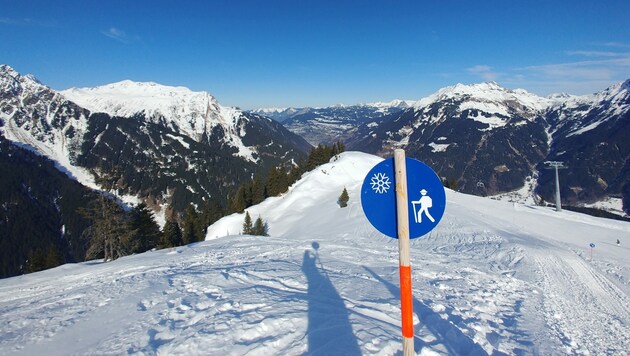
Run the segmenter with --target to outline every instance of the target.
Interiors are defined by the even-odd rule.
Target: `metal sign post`
[[[412,292],[410,254],[410,240],[424,235],[436,227],[444,214],[446,203],[446,194],[441,181],[432,169],[423,163],[413,159],[406,158],[404,150],[400,149],[395,151],[394,158],[385,160],[373,167],[364,179],[361,194],[361,201],[363,210],[370,223],[383,234],[399,240],[399,265],[403,352],[405,356],[414,355],[413,297]]]

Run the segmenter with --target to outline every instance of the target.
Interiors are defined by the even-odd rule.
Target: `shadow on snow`
[[[480,345],[476,343],[450,322],[445,320],[428,306],[414,297],[413,300],[413,311],[419,317],[421,324],[427,328],[436,338],[436,341],[429,344],[415,336],[414,343],[415,353],[420,352],[423,347],[427,346],[440,344],[444,346],[450,355],[489,355]],[[388,290],[396,299],[400,298],[400,291],[399,287],[384,279],[369,268],[364,266],[364,269],[385,286]]]
[[[318,242],[312,242],[313,250],[305,250],[303,258],[302,270],[307,279],[308,287],[307,297],[308,303],[308,326],[307,330],[308,346],[308,355],[362,355],[360,350],[349,319],[349,313],[341,297],[331,282],[319,258],[318,251],[319,246]]]

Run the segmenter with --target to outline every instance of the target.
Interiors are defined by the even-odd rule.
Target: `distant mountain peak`
[[[118,91],[143,92],[149,92],[153,94],[162,95],[166,94],[171,95],[175,93],[182,95],[197,95],[201,94],[210,95],[206,92],[194,92],[189,88],[182,86],[169,86],[150,81],[146,82],[140,82],[127,79],[121,81],[108,84],[92,88],[71,88],[67,90],[93,90],[102,92],[105,91]]]
[[[16,82],[20,82],[19,87],[25,89],[32,91],[38,91],[44,89],[50,89],[43,84],[32,74],[22,75],[10,66],[5,64],[0,64],[0,85],[9,86],[14,86]]]
[[[8,65],[4,64],[0,64],[0,74],[7,75],[16,76],[20,75],[19,74],[15,69]]]
[[[547,96],[548,99],[557,100],[562,100],[567,99],[573,97],[573,95],[563,92],[561,93],[554,93]]]
[[[461,96],[466,95],[485,98],[494,99],[498,98],[498,96],[513,95],[526,95],[530,96],[534,95],[523,89],[519,89],[511,90],[504,87],[493,81],[491,82],[486,82],[471,84],[463,84],[459,83],[453,86],[448,86],[437,91],[434,95],[441,97]]]
[[[32,74],[28,74],[23,77],[27,78],[32,81],[38,84],[43,85],[39,79],[33,75]]]
[[[179,104],[183,101],[192,100],[195,98],[207,98],[211,101],[217,101],[210,94],[204,91],[199,92],[195,92],[183,86],[168,86],[152,82],[138,82],[130,80],[125,80],[91,88],[70,88],[61,92],[65,95],[77,99],[85,98],[95,96],[102,98],[100,102],[108,100],[114,100],[121,104],[129,106],[139,102],[150,109],[163,109],[165,105]],[[93,106],[95,103],[87,103]],[[134,107],[128,107],[130,110]]]
[[[620,82],[616,84],[605,90],[605,92],[609,92],[608,93],[616,96],[618,94],[625,94],[630,93],[630,79]]]
[[[379,108],[398,108],[405,109],[414,105],[416,101],[408,100],[394,99],[394,100],[387,102],[376,102],[368,103],[367,105]]]
[[[530,114],[535,111],[540,111],[544,110],[552,104],[552,100],[535,95],[523,89],[510,90],[501,86],[495,82],[485,82],[474,84],[457,84],[453,86],[445,87],[430,95],[417,101],[414,106],[416,110],[420,110],[439,101],[450,100],[455,100],[460,102],[460,110],[464,110],[474,108],[491,113],[495,113],[506,114],[506,107],[512,107],[520,110],[525,109]]]

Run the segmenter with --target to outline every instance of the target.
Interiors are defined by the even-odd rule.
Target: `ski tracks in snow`
[[[537,283],[543,292],[543,311],[546,321],[554,336],[561,340],[565,353],[580,354],[624,354],[630,350],[630,298],[613,283],[592,266],[588,261],[568,250],[555,249],[530,252],[538,268],[539,279]]]

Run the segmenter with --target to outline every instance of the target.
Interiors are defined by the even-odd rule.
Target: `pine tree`
[[[291,169],[288,175],[288,183],[287,181],[288,186],[290,186],[300,179],[302,174],[302,168],[298,165],[294,165]]]
[[[29,273],[40,271],[46,268],[46,257],[42,251],[38,249],[29,253],[27,262],[26,263],[26,272]]]
[[[60,265],[64,262],[60,254],[59,249],[58,247],[53,244],[51,244],[48,249],[48,251],[46,255],[45,263],[45,267],[46,269],[55,267]]]
[[[177,222],[174,218],[167,221],[164,227],[159,245],[159,247],[164,248],[173,247],[182,245],[182,232]]]
[[[153,212],[149,209],[145,203],[141,203],[132,210],[130,214],[128,226],[128,233],[125,237],[124,242],[129,253],[142,253],[158,246],[161,236],[159,226],[155,221],[153,217]]]
[[[85,230],[83,234],[88,240],[88,248],[86,252],[86,260],[98,258],[103,258],[105,262],[110,261],[129,254],[129,252],[126,248],[124,241],[129,233],[125,213],[117,203],[103,195],[101,195],[95,204],[91,204],[90,208],[79,211],[87,218],[92,221],[92,225]]]
[[[339,154],[345,152],[345,145],[342,141],[338,141],[337,144],[337,154]]]
[[[267,176],[266,189],[268,196],[272,196],[270,197],[276,196],[280,193],[278,172],[276,167],[272,167],[268,172]]]
[[[268,175],[266,188],[268,197],[278,196],[288,190],[289,181],[286,169],[282,166],[278,167],[272,167],[269,171]]]
[[[347,204],[349,200],[349,196],[347,191],[345,187],[344,188],[341,194],[338,199],[338,204],[339,204],[341,208],[347,207]]]
[[[331,158],[345,150],[345,146],[340,141],[331,147],[321,144],[312,150],[311,151],[304,167],[304,171],[310,171],[321,165],[329,162]]]
[[[216,200],[212,199],[209,202],[205,201],[202,208],[201,219],[203,228],[204,236],[208,226],[212,225],[215,222],[225,215],[224,212],[224,208]]]
[[[310,152],[305,169],[306,171],[310,171],[323,164],[328,163],[331,157],[332,149],[324,145],[320,144]]]
[[[232,212],[241,213],[248,207],[246,200],[247,200],[245,187],[242,184],[235,193],[231,196],[229,207]]]
[[[442,183],[444,187],[454,190],[457,190],[457,180],[453,178],[449,179],[445,177],[442,177]]]
[[[334,145],[333,143],[332,151],[332,155],[333,157],[345,151],[345,146],[341,141],[337,141]]]
[[[267,230],[266,223],[265,224],[260,216],[256,219],[256,220],[253,227],[253,235],[264,236],[268,236]]]
[[[253,229],[251,217],[250,218],[249,212],[246,212],[245,218],[244,221],[242,234],[247,235],[253,235]]]
[[[261,175],[256,175],[252,183],[252,205],[255,205],[261,203],[267,197],[266,194],[265,184],[263,180],[260,176]]]
[[[191,203],[186,210],[183,223],[183,232],[182,239],[184,245],[203,240],[201,239],[203,234],[199,215],[196,210]]]

